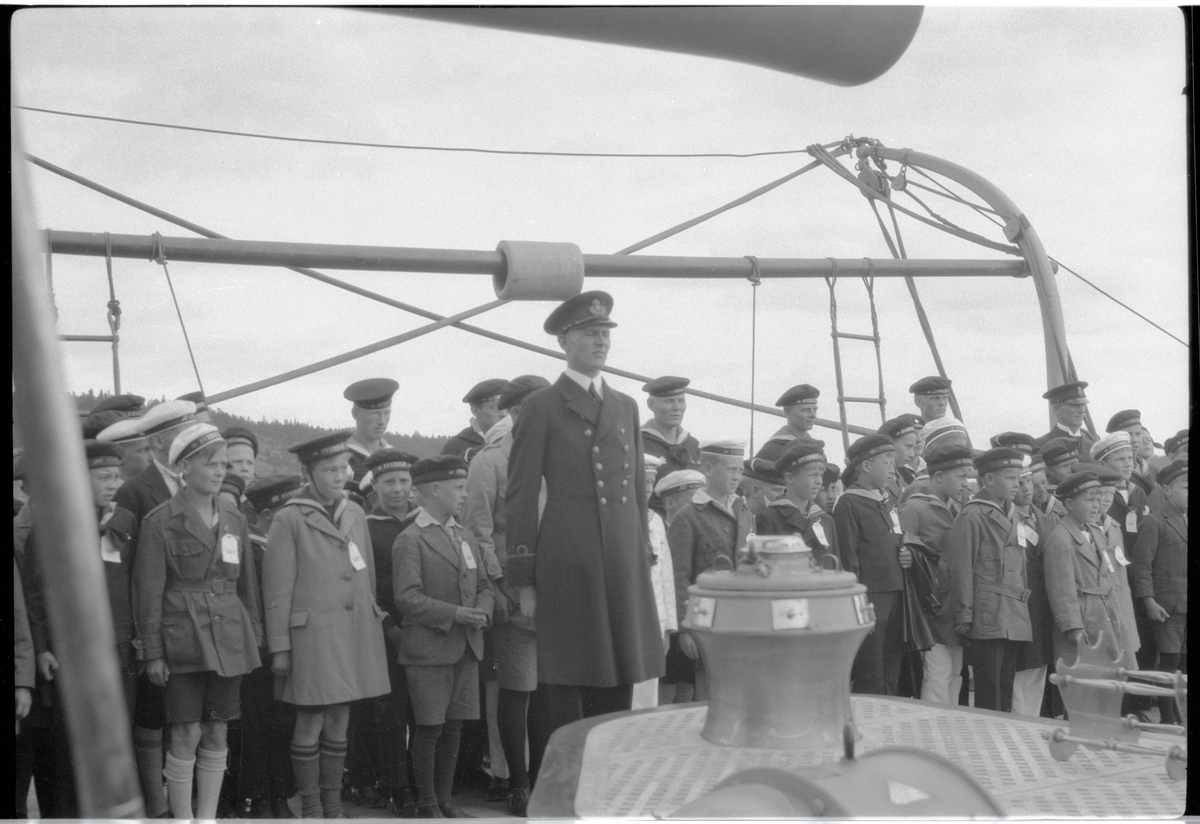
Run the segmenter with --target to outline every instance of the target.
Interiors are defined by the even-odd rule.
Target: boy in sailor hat
[[[1056,523],[1034,504],[1035,486],[1039,484],[1045,489],[1044,465],[1031,456],[1022,466],[1018,489],[1014,501],[1020,530],[1024,530],[1027,580],[1030,595],[1027,604],[1030,620],[1032,641],[1020,646],[1014,680],[1012,705],[1014,714],[1036,717],[1042,714],[1048,666],[1053,663],[1053,624],[1043,571],[1043,551],[1045,540]],[[1022,452],[1025,436],[1021,436],[1021,440],[1009,439],[1013,447]]]
[[[343,813],[341,794],[351,702],[386,694],[390,689],[381,621],[383,613],[375,600],[376,589],[373,546],[362,509],[342,493],[350,476],[348,430],[321,436],[288,448],[300,460],[305,486],[276,513],[271,524],[263,574],[268,649],[280,699],[296,706],[297,714],[290,752],[304,816],[340,817]]]
[[[833,513],[837,547],[843,568],[857,575],[860,583],[864,584],[874,610],[876,626],[860,647],[852,669],[852,691],[861,694],[895,695],[898,684],[902,650],[902,621],[900,597],[903,587],[902,569],[912,564],[911,552],[901,544],[903,532],[895,506],[884,492],[894,473],[895,448],[889,436],[873,434],[856,439],[848,448],[846,474],[854,479],[838,500]]]
[[[1044,564],[1047,589],[1056,629],[1054,637],[1055,657],[1070,663],[1076,660],[1079,644],[1096,644],[1101,635],[1105,655],[1127,668],[1135,666],[1133,654],[1124,648],[1128,645],[1120,630],[1118,598],[1119,585],[1116,579],[1116,561],[1103,534],[1096,524],[1100,517],[1101,483],[1094,473],[1077,471],[1060,483],[1055,492],[1064,505],[1066,515],[1047,538],[1044,551]]]
[[[815,558],[831,553],[837,555],[836,533],[832,516],[814,502],[823,485],[827,461],[822,448],[814,442],[794,441],[786,447],[775,465],[775,470],[784,483],[784,492],[756,515],[755,525],[757,534],[774,535],[799,535],[811,549]]]
[[[1171,672],[1177,670],[1186,648],[1188,573],[1188,461],[1174,461],[1159,471],[1157,481],[1162,493],[1162,505],[1141,523],[1129,569],[1130,586],[1135,602],[1141,603],[1149,619],[1150,633],[1158,660],[1150,664],[1154,669]],[[1174,700],[1160,699],[1159,705],[1162,723],[1178,723]],[[1143,633],[1143,650],[1149,646]]]
[[[788,388],[774,404],[783,410],[786,422],[760,449],[755,457],[775,461],[784,448],[792,441],[798,439],[812,439],[811,431],[816,422],[820,392],[817,388],[807,384],[801,384]]]
[[[699,441],[682,427],[682,422],[687,406],[685,389],[691,383],[686,377],[664,376],[648,382],[641,387],[647,394],[647,405],[653,417],[642,426],[645,453],[662,459],[668,471],[687,469],[697,464],[699,457]]]
[[[504,379],[496,378],[482,381],[473,386],[463,398],[462,402],[468,404],[472,416],[468,426],[447,441],[440,454],[464,457],[469,462],[484,444],[488,433],[496,423],[507,416],[507,412],[499,408],[500,398],[508,382]]]
[[[672,521],[668,531],[675,581],[677,619],[681,624],[685,613],[688,586],[694,583],[700,574],[710,569],[719,557],[723,557],[733,565],[737,563],[737,554],[746,544],[747,536],[754,531],[754,518],[736,493],[741,477],[745,448],[743,441],[723,440],[702,444],[700,452],[700,470],[706,477],[706,487],[695,492],[690,502],[682,508]],[[682,652],[697,665],[696,701],[707,698],[706,683],[700,675],[699,655],[694,640],[687,633],[679,632],[679,645]]]
[[[1021,528],[1013,502],[1020,486],[1021,473],[1028,456],[1007,446],[989,450],[974,459],[981,487],[980,492],[963,506],[946,539],[950,585],[949,609],[956,633],[971,640],[967,656],[974,671],[976,707],[1011,712],[1013,685],[1021,642],[1032,640],[1028,605],[1029,594],[1025,552],[1029,537]]]
[[[1146,460],[1154,455],[1154,441],[1142,424],[1140,410],[1130,409],[1115,413],[1110,419],[1106,427],[1106,433],[1111,434],[1121,430],[1129,433],[1134,459],[1133,480],[1148,496],[1154,489],[1157,469]]]
[[[913,394],[913,401],[920,411],[920,417],[927,421],[935,420],[945,416],[948,409],[952,380],[939,376],[930,376],[918,380],[909,387],[909,391]]]
[[[669,650],[671,637],[678,629],[672,558],[668,542],[666,525],[661,515],[652,508],[648,514],[649,539],[651,554],[651,577],[655,595],[659,628],[662,634],[664,652]],[[658,706],[660,689],[659,678],[651,678],[634,686],[633,709],[643,709]],[[644,494],[648,500],[655,488],[654,479],[665,463],[661,458],[647,453],[645,457],[646,487]]]
[[[451,794],[463,720],[479,718],[478,664],[483,655],[483,629],[490,625],[495,595],[475,536],[458,522],[466,496],[468,463],[458,456],[444,455],[419,461],[411,470],[421,507],[413,523],[400,534],[393,549],[393,594],[403,614],[399,663],[404,666],[416,722],[412,751],[418,795],[417,817],[468,817],[454,801]]]
[[[953,444],[943,444],[925,452],[928,489],[911,493],[899,510],[900,524],[907,539],[919,545],[919,549],[929,557],[936,572],[934,591],[941,608],[936,615],[928,616],[935,645],[922,653],[922,670],[921,699],[943,704],[956,704],[959,691],[963,658],[962,639],[954,632],[952,619],[947,608],[949,591],[948,555],[946,540],[954,521],[961,509],[960,497],[973,465],[971,449]]]
[[[1037,439],[1038,444],[1044,446],[1054,438],[1068,437],[1075,440],[1080,455],[1086,455],[1097,438],[1084,425],[1088,406],[1088,402],[1085,392],[1088,383],[1084,381],[1071,381],[1048,390],[1042,397],[1050,402],[1052,413],[1056,422],[1049,432]]]
[[[672,581],[668,586],[664,585],[664,592],[669,588],[672,597],[668,602],[670,616],[669,620],[674,622],[676,628],[670,631],[666,655],[665,674],[659,678],[659,704],[686,703],[693,700],[695,684],[695,670],[691,659],[684,655],[679,646],[677,608],[677,595],[673,578],[673,562],[669,559],[663,562],[665,570],[670,563]],[[654,484],[655,493],[661,501],[666,514],[663,520],[668,533],[666,548],[670,554],[669,527],[681,509],[689,505],[692,496],[706,485],[708,479],[695,468],[667,473]]]
[[[755,458],[743,462],[742,480],[739,486],[741,497],[746,508],[755,518],[774,501],[782,495],[784,490],[784,479],[777,473],[775,462],[760,458]],[[814,442],[819,448],[820,442]]]
[[[165,689],[164,707],[171,738],[164,771],[171,811],[175,819],[215,818],[227,761],[227,723],[240,717],[240,679],[261,664],[258,651],[262,637],[258,591],[246,520],[238,509],[219,497],[225,473],[225,443],[216,427],[197,422],[181,431],[172,441],[168,459],[183,483],[177,494],[148,514],[141,526],[134,564],[133,603],[137,634],[136,647],[140,650],[150,682]],[[197,798],[196,817],[192,811],[193,769]]]
[[[144,433],[139,419],[127,417],[109,425],[96,435],[96,441],[111,443],[121,448],[122,457],[120,469],[121,482],[132,480],[153,463],[154,453],[148,436]]]

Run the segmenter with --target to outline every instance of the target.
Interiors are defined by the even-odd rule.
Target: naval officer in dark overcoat
[[[532,392],[526,399],[514,428],[508,471],[506,514],[509,583],[518,589],[522,612],[536,621],[539,686],[530,709],[531,775],[554,728],[581,718],[630,708],[633,684],[663,675],[663,650],[651,580],[642,442],[636,402],[607,385],[600,376],[610,345],[612,297],[602,292],[587,292],[563,302],[543,324],[566,352],[567,368],[554,385]],[[539,524],[539,496],[544,476],[548,492]]]

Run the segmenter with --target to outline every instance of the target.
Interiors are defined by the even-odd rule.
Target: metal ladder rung
[[[869,403],[883,406],[882,405],[885,403],[884,399],[876,397],[863,397],[839,396],[838,401],[842,402]]]
[[[878,336],[853,333],[833,332],[836,337],[853,339],[871,342],[878,342],[879,340]]]

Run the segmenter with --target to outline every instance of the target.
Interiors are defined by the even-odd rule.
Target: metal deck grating
[[[1184,810],[1186,782],[1167,778],[1163,757],[1078,749],[1067,763],[1052,760],[1040,732],[1058,725],[1015,717],[1003,718],[962,708],[853,695],[853,714],[861,734],[860,753],[888,746],[913,746],[937,753],[966,770],[990,792],[1009,815],[1021,817],[1178,817]],[[698,797],[730,773],[753,767],[793,768],[834,761],[841,757],[840,748],[793,751],[724,748],[709,743],[700,736],[707,708],[696,706],[627,717],[599,724],[588,733],[575,800],[575,813],[581,817],[662,816]],[[1178,744],[1180,739],[1144,734],[1143,740]]]

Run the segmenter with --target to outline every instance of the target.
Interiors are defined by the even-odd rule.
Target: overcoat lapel
[[[1186,544],[1187,540],[1187,530],[1182,517],[1178,512],[1172,511],[1167,513],[1164,519],[1169,526],[1173,529]]]
[[[621,404],[613,389],[605,383],[603,398],[599,413],[599,420],[597,428],[597,439],[603,437],[621,421]]]
[[[598,423],[601,412],[591,395],[566,375],[561,375],[556,385],[563,396],[567,407],[593,425]]]
[[[310,526],[335,538],[340,542],[345,540],[345,536],[333,524],[317,502],[309,499],[293,498],[284,506],[297,506],[303,511],[306,523]]]
[[[1068,527],[1075,545],[1076,552],[1083,558],[1093,567],[1100,567],[1100,560],[1097,548],[1097,536],[1093,534],[1093,541],[1090,543],[1086,540],[1082,531],[1072,522]]]

